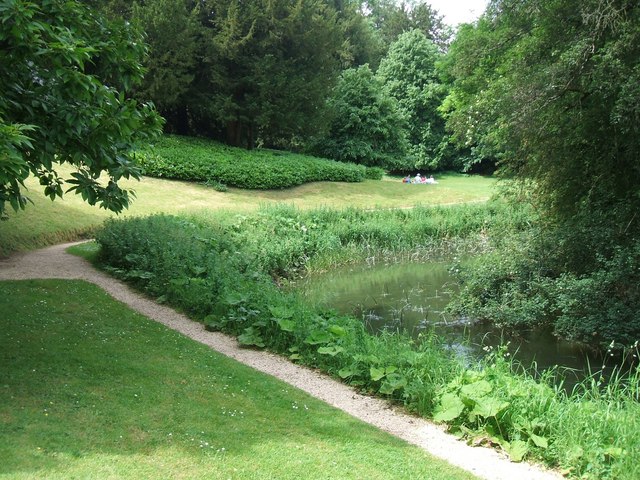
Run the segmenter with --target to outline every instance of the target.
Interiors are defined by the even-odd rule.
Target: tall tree
[[[407,119],[408,137],[413,166],[417,168],[437,169],[450,166],[447,156],[449,135],[445,130],[445,123],[439,108],[447,93],[447,88],[440,81],[436,65],[442,55],[438,47],[419,30],[412,30],[400,35],[397,41],[392,44],[387,55],[381,62],[377,75],[388,94],[397,100],[400,109]]]
[[[187,109],[194,97],[194,85],[197,68],[201,67],[199,59],[203,56],[199,22],[197,16],[197,8],[189,5],[193,2],[182,0],[147,0],[143,3],[134,3],[131,8],[131,19],[144,29],[146,42],[149,47],[149,54],[145,63],[147,70],[144,81],[136,93],[137,98],[153,102],[158,110],[167,120],[167,130],[177,133],[186,134],[189,130]]]
[[[367,64],[358,68],[344,71],[329,100],[332,117],[328,133],[317,140],[313,150],[321,155],[341,161],[353,162],[371,166],[377,166],[390,170],[399,170],[406,167],[406,120],[399,110],[395,99],[383,92],[382,86]]]
[[[443,18],[428,2],[417,0],[411,0],[398,2],[394,0],[365,0],[362,9],[383,37],[386,45],[390,45],[397,40],[402,33],[412,30],[419,30],[444,51],[448,45],[452,36],[452,30],[444,23]]]
[[[118,212],[129,204],[130,192],[117,185],[120,178],[139,177],[134,155],[136,143],[150,139],[161,130],[161,120],[152,108],[127,98],[127,93],[141,81],[143,73],[141,62],[145,47],[138,31],[123,22],[108,21],[82,2],[71,0],[52,0],[44,2],[0,2],[0,147],[0,216],[5,210],[7,202],[15,209],[24,208],[28,199],[23,194],[24,181],[31,173],[39,179],[46,195],[53,199],[63,194],[63,180],[56,171],[56,163],[69,163],[77,169],[66,182],[88,202]]]
[[[609,246],[627,242],[640,232],[640,219],[637,214],[640,209],[640,134],[640,4],[630,0],[587,0],[578,4],[569,0],[543,1],[496,0],[491,3],[487,13],[476,26],[466,26],[459,33],[450,51],[450,68],[456,78],[451,101],[455,106],[450,122],[460,140],[478,143],[482,148],[500,155],[503,173],[522,179],[534,180],[536,201],[545,207],[548,218],[576,228],[566,228],[567,234],[580,232],[580,238],[565,242],[566,261],[579,270],[592,264],[596,254],[611,250]],[[593,235],[583,235],[596,218],[600,237],[605,230],[607,240],[593,241]]]
[[[214,34],[224,68],[224,83],[219,86],[226,94],[225,102],[220,105],[218,121],[225,125],[227,142],[252,148],[258,135],[269,144],[277,143],[279,139],[290,139],[313,130],[320,117],[318,113],[338,74],[338,56],[342,43],[335,11],[320,0],[299,0],[292,2],[281,0],[258,0],[251,2],[229,0],[215,2]]]

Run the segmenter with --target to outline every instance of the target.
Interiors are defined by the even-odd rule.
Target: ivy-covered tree
[[[352,162],[372,166],[379,166],[388,170],[401,170],[408,167],[406,159],[407,142],[406,137],[406,120],[400,111],[394,98],[385,94],[380,83],[367,64],[358,68],[344,71],[329,100],[332,117],[328,133],[316,141],[313,150],[320,155],[341,161]]]
[[[392,44],[387,55],[381,63],[376,75],[384,86],[385,92],[397,100],[400,109],[406,118],[410,157],[414,167],[420,169],[427,168],[433,170],[451,166],[449,136],[445,129],[445,123],[439,109],[447,93],[447,87],[441,83],[435,64],[443,57],[438,47],[419,30],[412,30],[400,35],[397,41]]]
[[[140,33],[124,22],[108,21],[82,2],[71,0],[53,0],[45,2],[0,2],[0,180],[0,215],[4,213],[8,204],[15,209],[24,208],[28,200],[24,195],[24,180],[30,175],[37,176],[46,195],[53,199],[63,195],[63,180],[56,171],[56,164],[68,163],[77,168],[65,182],[87,202],[117,212],[128,206],[131,193],[117,185],[120,178],[139,177],[134,155],[135,147],[139,142],[148,140],[161,131],[161,119],[149,105],[141,105],[127,97],[127,93],[142,80],[143,72],[141,62],[145,49]]]

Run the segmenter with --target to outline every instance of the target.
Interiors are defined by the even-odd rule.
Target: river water
[[[532,330],[507,333],[488,325],[453,317],[445,313],[445,307],[458,289],[447,262],[440,262],[364,265],[350,266],[307,278],[297,286],[308,301],[328,307],[344,314],[352,314],[362,319],[373,334],[383,330],[404,331],[416,337],[422,332],[433,329],[444,341],[462,357],[470,362],[485,355],[487,350],[508,344],[507,348],[510,354],[525,367],[534,368],[539,372],[556,365],[564,367],[566,387],[571,387],[590,371],[599,371],[603,363],[614,363],[583,349],[578,344],[558,339],[549,332]],[[615,365],[607,365],[608,371]]]

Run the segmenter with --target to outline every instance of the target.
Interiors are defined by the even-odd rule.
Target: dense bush
[[[355,69],[349,69],[344,71],[328,102],[332,114],[328,132],[312,141],[309,148],[313,153],[344,162],[352,162],[369,166],[376,166],[393,171],[411,170],[415,166],[407,159],[406,118],[401,114],[396,100],[383,91],[382,84],[374,75],[367,64]]]
[[[369,170],[363,166],[281,151],[260,149],[252,150],[231,147],[207,140],[175,136],[166,136],[153,147],[139,153],[139,163],[145,175],[172,179],[203,182],[211,184],[224,185],[250,189],[274,189],[291,187],[315,181],[361,182],[368,178],[380,179],[383,172],[379,169]]]
[[[551,327],[559,336],[595,346],[605,346],[613,342],[621,347],[630,345],[640,338],[640,290],[640,243],[636,242],[627,246],[614,248],[609,257],[597,256],[585,260],[582,273],[564,273],[564,258],[556,258],[549,243],[554,237],[542,239],[539,233],[529,232],[507,240],[501,238],[502,245],[492,253],[478,259],[473,263],[458,268],[462,291],[449,307],[453,312],[487,320],[507,328],[536,327]]]

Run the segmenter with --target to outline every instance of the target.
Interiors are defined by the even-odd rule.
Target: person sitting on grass
[[[420,173],[417,173],[415,177],[414,183],[420,184],[421,182],[422,184],[422,177]]]
[[[411,178],[410,175],[407,175],[407,176],[403,178],[402,182],[408,184],[412,183],[411,182]]]
[[[425,183],[432,184],[436,184],[438,183],[433,176],[432,174],[429,178],[425,178]]]

